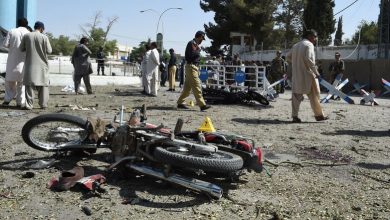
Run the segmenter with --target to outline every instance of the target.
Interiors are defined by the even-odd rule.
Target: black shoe
[[[173,91],[173,89],[169,89],[166,91]]]
[[[296,117],[293,117],[292,123],[301,123],[302,122],[300,118]]]
[[[182,104],[178,104],[177,107],[179,109],[189,109],[186,105]]]
[[[200,109],[202,111],[204,111],[212,107],[209,105],[203,105],[205,106],[201,106]]]
[[[7,106],[11,103],[9,102],[7,102],[5,100],[2,104],[3,106]]]

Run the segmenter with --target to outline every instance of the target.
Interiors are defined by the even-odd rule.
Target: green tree
[[[68,56],[72,54],[74,47],[77,42],[76,40],[70,40],[70,38],[66,36],[62,35],[61,35],[57,38],[54,37],[53,34],[49,33],[47,33],[47,35],[49,39],[53,51],[52,52],[53,55],[61,55]]]
[[[299,40],[299,36],[301,36],[303,27],[302,23],[302,19],[304,7],[304,4],[302,0],[281,0],[279,4],[278,9],[275,14],[275,18],[277,27],[275,28],[279,30],[277,34],[281,37],[281,45],[283,45],[287,48],[291,48],[293,44]],[[275,49],[281,49],[280,47]]]
[[[96,57],[96,55],[100,47],[103,47],[103,51],[106,53],[108,52],[112,54],[116,52],[118,48],[117,47],[117,41],[115,40],[108,40],[107,37],[114,23],[118,21],[118,17],[109,18],[107,26],[104,29],[98,26],[101,22],[102,12],[100,11],[95,13],[94,17],[91,23],[86,24],[85,27],[81,27],[82,30],[84,34],[85,35],[90,39],[89,43],[89,47],[92,53],[92,57]]]
[[[334,0],[306,0],[305,7],[303,15],[304,25],[304,29],[315,29],[318,34],[318,44],[321,45],[325,45],[325,46],[330,44],[332,39],[331,36],[335,31],[335,24],[336,22],[333,15],[333,9],[335,5]]]
[[[344,34],[342,29],[343,21],[342,17],[343,16],[339,17],[337,28],[335,35],[334,44],[335,46],[339,46],[342,45],[342,35]]]
[[[144,41],[140,42],[138,47],[133,48],[133,49],[130,54],[130,62],[139,62],[139,64],[142,60],[143,56],[146,51],[145,47],[146,45],[151,43],[151,39],[150,38],[146,41]]]
[[[354,35],[353,35],[351,43],[354,44],[378,44],[378,34],[377,36],[378,30],[378,24],[375,22],[368,22],[363,20],[359,26],[358,27],[358,31],[357,29]],[[360,38],[360,43],[359,40],[359,36]]]
[[[207,51],[212,55],[217,55],[222,53],[221,46],[228,45],[230,44],[230,32],[238,32],[253,35],[257,42],[263,42],[266,49],[272,46],[274,41],[270,33],[273,31],[274,25],[273,13],[276,11],[278,0],[265,0],[261,1],[255,0],[200,0],[200,7],[206,12],[212,11],[215,12],[214,20],[216,24],[210,23],[204,25],[208,38],[211,39],[211,46]]]

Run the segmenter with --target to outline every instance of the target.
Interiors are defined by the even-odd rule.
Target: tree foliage
[[[92,52],[92,57],[95,57],[99,49],[99,47],[103,47],[103,51],[106,53],[110,53],[112,54],[116,52],[117,50],[117,41],[115,40],[108,40],[107,37],[114,23],[117,22],[118,18],[117,16],[110,18],[107,19],[107,24],[105,28],[99,27],[101,23],[102,13],[101,11],[97,12],[96,12],[93,18],[91,23],[87,23],[84,27],[82,25],[81,27],[83,34],[89,38],[89,47]]]
[[[378,34],[377,36],[378,30],[378,24],[375,22],[368,22],[363,20],[356,31],[352,38],[351,44],[377,44],[378,42]],[[360,36],[360,43],[359,40],[359,34]]]
[[[335,35],[334,44],[336,46],[341,46],[342,44],[342,35],[344,34],[342,29],[343,21],[342,16],[340,16],[338,21],[337,28]]]
[[[333,9],[335,5],[334,0],[306,0],[305,9],[303,15],[304,25],[304,29],[315,29],[318,34],[318,45],[329,45],[332,39],[331,36],[335,31],[335,24],[336,22],[333,15]]]
[[[302,34],[302,19],[304,7],[304,2],[301,0],[281,0],[279,4],[278,9],[275,14],[275,18],[277,26],[278,31],[277,35],[281,36],[281,40],[282,40],[281,44],[288,48],[292,47],[293,44],[299,40],[299,36],[303,35]]]
[[[150,38],[146,41],[144,41],[140,42],[138,47],[133,48],[133,50],[131,52],[129,60],[131,62],[139,62],[139,64],[142,60],[142,58],[146,51],[145,46],[146,45],[151,43],[151,39]]]
[[[221,46],[230,44],[230,32],[236,32],[245,33],[253,35],[257,42],[263,42],[266,50],[272,44],[273,40],[270,33],[273,31],[274,25],[273,13],[277,10],[277,0],[265,0],[261,1],[255,0],[201,0],[200,3],[201,8],[206,12],[212,11],[215,12],[214,20],[216,24],[210,23],[204,25],[208,38],[212,39],[211,46],[207,51],[212,55],[219,55],[222,51]]]
[[[52,54],[57,55],[61,55],[68,56],[72,54],[74,47],[74,45],[78,42],[75,40],[70,40],[70,38],[66,36],[62,35],[61,35],[57,38],[54,37],[53,34],[49,33],[47,33],[50,43],[52,47]]]

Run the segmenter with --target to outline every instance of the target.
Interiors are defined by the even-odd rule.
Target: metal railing
[[[248,66],[226,65],[210,65],[206,64],[199,66],[200,72],[204,72],[204,70],[207,70],[207,76],[208,74],[207,80],[203,81],[204,84],[211,87],[219,88],[228,86],[238,88],[244,89],[249,87],[258,90],[264,90],[264,79],[266,75],[266,66]],[[240,73],[245,73],[245,80],[242,82],[236,82],[236,75]]]
[[[137,63],[133,63],[124,61],[106,61],[104,65],[104,71],[105,75],[130,76],[136,76],[140,74],[140,67]],[[55,74],[73,74],[74,70],[74,68],[70,60],[62,59],[59,58],[54,60],[49,60],[49,72]],[[97,64],[96,62],[92,62],[92,64],[93,74],[97,74]]]

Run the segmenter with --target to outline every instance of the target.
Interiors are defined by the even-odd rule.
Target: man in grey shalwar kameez
[[[48,107],[49,93],[49,72],[48,59],[47,55],[52,52],[52,48],[49,41],[48,37],[41,33],[45,30],[44,25],[42,22],[37,21],[34,26],[34,31],[23,36],[20,46],[20,50],[26,52],[26,56],[25,60],[23,84],[25,85],[26,103],[25,108],[30,110],[33,108],[34,90],[35,88],[38,92],[39,105],[43,109]]]
[[[90,56],[92,53],[87,46],[89,41],[86,37],[82,37],[79,44],[74,48],[73,54],[71,58],[71,61],[74,67],[74,81],[75,93],[79,95],[79,89],[81,81],[81,77],[82,78],[86,87],[88,95],[93,93],[91,87],[89,73],[90,75],[93,71],[91,65]]]

